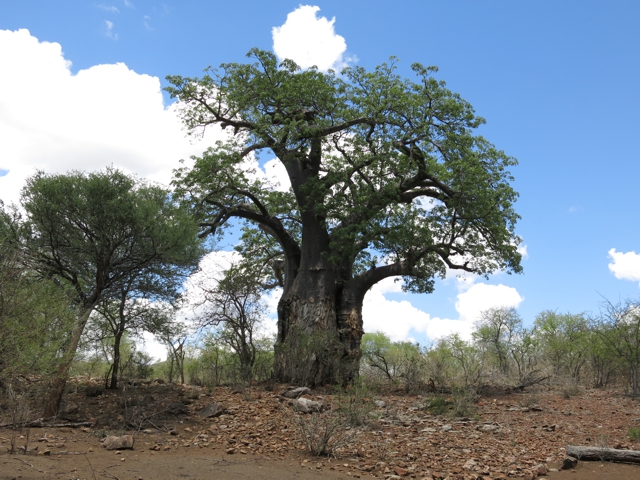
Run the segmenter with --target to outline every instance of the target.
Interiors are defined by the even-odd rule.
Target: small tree
[[[203,300],[198,317],[198,323],[201,328],[212,327],[217,341],[227,346],[235,353],[239,362],[241,379],[245,382],[250,382],[253,376],[253,371],[257,355],[256,343],[260,336],[259,330],[265,315],[266,306],[261,297],[262,289],[255,272],[233,264],[224,274],[223,278],[217,281],[214,288],[209,288],[205,285],[200,285],[203,295]]]
[[[483,373],[484,365],[484,355],[481,349],[478,348],[471,342],[463,340],[457,333],[444,338],[452,359],[453,366],[457,367],[459,375],[461,386],[468,387],[477,387]]]
[[[96,315],[92,315],[93,330],[105,332],[107,337],[113,339],[110,371],[111,375],[107,388],[116,389],[121,371],[121,342],[126,332],[136,337],[144,332],[155,334],[160,334],[170,329],[174,317],[171,305],[164,304],[159,302],[152,303],[145,299],[137,298],[130,298],[130,291],[123,287],[119,298],[105,299],[96,307]]]
[[[500,372],[504,375],[508,375],[510,368],[509,355],[514,343],[521,332],[522,328],[522,320],[515,309],[511,307],[500,307],[498,308],[491,308],[482,312],[473,335],[474,340],[490,355],[494,357],[497,362]]]
[[[151,282],[179,285],[178,279],[185,277],[196,267],[202,252],[201,242],[197,238],[197,228],[184,209],[172,202],[170,194],[166,189],[144,183],[113,168],[94,173],[74,172],[65,175],[37,173],[28,179],[22,191],[21,201],[26,213],[26,221],[22,226],[20,238],[40,275],[64,284],[74,291],[79,313],[60,364],[45,409],[45,417],[51,417],[58,412],[69,370],[90,314],[103,299],[117,297],[132,278],[144,278]]]
[[[169,369],[169,383],[173,383],[174,364],[180,378],[181,384],[185,384],[185,360],[187,353],[185,346],[190,336],[188,328],[183,323],[177,322],[173,322],[168,328],[164,328],[156,335],[159,340],[166,345],[168,353]]]
[[[539,339],[541,350],[547,362],[551,364],[555,375],[568,375],[577,382],[580,378],[581,371],[588,359],[589,349],[589,340],[590,335],[588,321],[582,314],[559,314],[553,311],[548,310],[540,313],[536,318],[534,324],[536,338]]]
[[[383,374],[386,379],[394,383],[403,381],[407,389],[413,388],[422,381],[420,377],[423,372],[423,364],[422,353],[419,345],[408,341],[392,342],[388,336],[382,332],[364,334],[361,346],[363,355],[363,367],[368,368]]]
[[[628,300],[617,304],[606,302],[594,325],[595,331],[600,337],[605,345],[611,349],[620,359],[628,370],[632,386],[632,396],[639,396],[640,348],[640,302]]]

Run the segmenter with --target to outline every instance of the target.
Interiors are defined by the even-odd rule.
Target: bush
[[[375,408],[373,393],[362,381],[358,381],[334,395],[334,402],[333,409],[337,414],[343,418],[345,424],[352,426],[359,426],[366,425],[370,419],[370,415]]]
[[[318,413],[296,417],[295,422],[296,427],[303,441],[312,455],[319,456],[336,456],[336,451],[350,444],[353,439],[353,433],[345,421],[345,416],[332,412],[326,412],[324,413]]]

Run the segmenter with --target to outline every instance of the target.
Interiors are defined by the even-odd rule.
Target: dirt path
[[[112,452],[102,451],[84,453],[76,455],[55,455],[46,457],[41,455],[0,455],[0,480],[20,479],[88,479],[101,478],[145,480],[164,479],[274,479],[336,479],[355,478],[345,468],[334,461],[335,467],[324,460],[320,471],[316,467],[317,463],[292,458],[280,460],[272,460],[262,457],[247,455],[228,455],[205,450],[196,453],[168,452],[158,456],[146,451],[124,451],[117,455]]]

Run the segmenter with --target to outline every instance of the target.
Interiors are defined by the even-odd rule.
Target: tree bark
[[[593,447],[579,446],[574,446],[568,445],[566,448],[566,454],[581,460],[607,461],[629,463],[640,463],[640,451]]]
[[[361,302],[354,301],[355,296],[351,292],[341,288],[334,272],[319,269],[305,274],[299,274],[289,295],[283,295],[278,307],[278,333],[275,350],[274,376],[280,382],[314,386],[339,383],[349,383],[358,376],[360,354],[360,344],[363,333],[362,326]]]
[[[54,379],[48,396],[45,401],[44,418],[50,418],[57,415],[63,396],[71,365],[73,361],[80,339],[93,308],[93,305],[83,311],[79,317],[72,334]]]
[[[109,389],[117,389],[118,378],[119,376],[120,362],[121,358],[120,353],[120,349],[121,339],[124,331],[118,331],[114,338],[114,351],[112,371],[111,375],[111,379]]]

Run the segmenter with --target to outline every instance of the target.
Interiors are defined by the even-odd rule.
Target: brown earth
[[[640,444],[627,439],[627,428],[640,425],[640,404],[619,392],[607,390],[590,390],[568,399],[556,393],[518,393],[480,398],[469,417],[462,418],[434,415],[425,406],[429,398],[397,392],[374,397],[385,402],[385,407],[375,407],[371,397],[363,408],[372,412],[366,426],[348,428],[344,431],[352,440],[332,457],[312,457],[303,443],[296,418],[308,422],[311,417],[297,414],[292,407],[293,401],[278,395],[286,390],[285,386],[247,388],[241,391],[222,387],[209,391],[201,387],[167,385],[154,383],[127,388],[123,391],[106,391],[98,397],[86,397],[86,383],[72,383],[63,408],[68,412],[55,421],[60,423],[91,422],[89,427],[31,428],[15,433],[9,428],[0,429],[0,480],[20,478],[85,479],[190,479],[369,478],[470,479],[531,478],[570,479],[640,479],[640,466],[581,461],[575,470],[558,471],[567,444],[597,446],[640,450]],[[105,435],[134,434],[134,450],[106,451],[101,442]],[[216,418],[203,419],[196,413],[214,401],[224,406],[224,413]],[[306,397],[329,406],[336,403],[336,397],[323,390],[314,390]],[[18,453],[9,454],[12,438]]]

